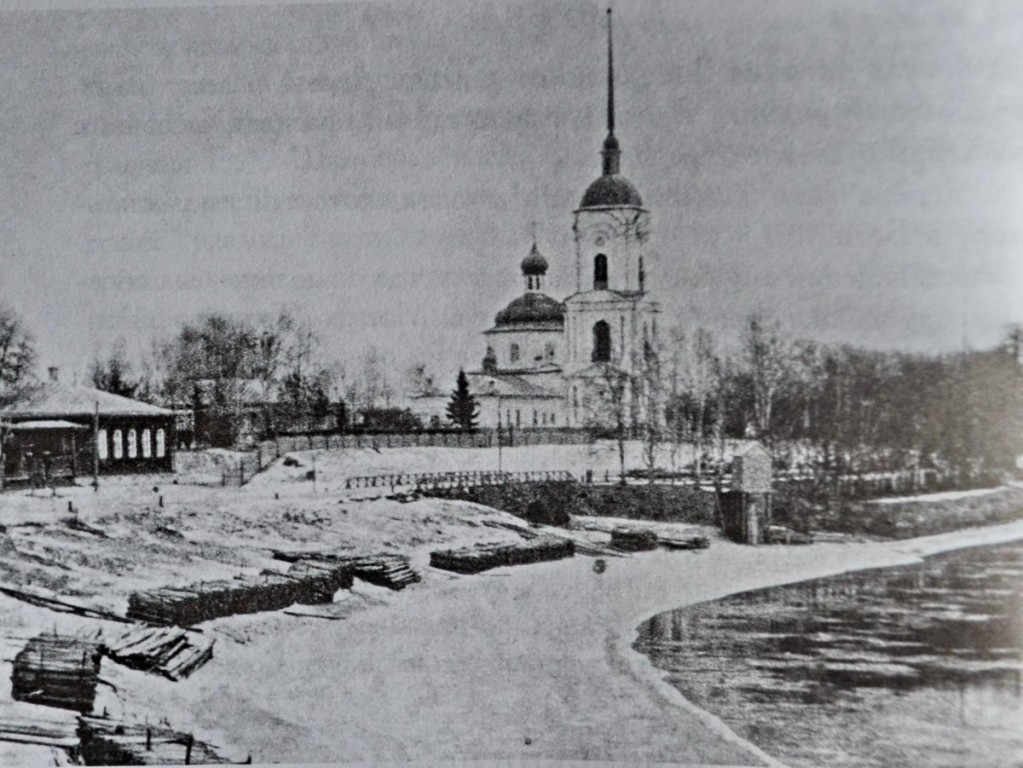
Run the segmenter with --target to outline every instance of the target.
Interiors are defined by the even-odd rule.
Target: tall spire
[[[620,151],[618,142],[614,134],[615,121],[614,104],[613,48],[612,37],[612,11],[608,7],[607,14],[608,52],[608,75],[607,120],[608,134],[604,142],[602,153],[603,161],[603,175],[611,175],[619,173],[619,167]]]

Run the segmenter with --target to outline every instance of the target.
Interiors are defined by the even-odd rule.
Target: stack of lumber
[[[97,643],[79,637],[63,636],[54,634],[35,637],[15,656],[12,675],[12,699],[73,710],[85,713],[92,710],[100,666],[101,654]]]
[[[400,590],[409,585],[420,581],[421,577],[410,567],[408,556],[386,553],[367,555],[354,555],[345,550],[334,552],[327,551],[307,552],[289,552],[276,550],[272,552],[275,559],[294,563],[292,570],[301,563],[310,568],[314,566],[335,568],[340,573],[345,572],[364,581],[394,590]],[[349,588],[351,584],[350,578],[347,583],[343,583],[337,588]]]
[[[558,537],[541,536],[531,540],[508,544],[479,544],[473,547],[453,550],[436,551],[431,553],[430,566],[459,573],[472,574],[503,566],[526,564],[569,557],[574,554],[574,543],[570,540]]]
[[[334,594],[340,589],[350,589],[353,582],[353,574],[349,565],[319,560],[300,560],[293,562],[286,575],[307,582],[311,593],[295,601],[304,604],[324,604],[333,602]]]
[[[672,549],[695,550],[710,548],[710,541],[708,537],[698,535],[686,537],[670,537],[660,536],[658,540],[660,545],[665,548]]]
[[[419,582],[422,578],[410,567],[408,557],[395,554],[375,554],[377,555],[348,557],[337,561],[347,564],[354,576],[369,583],[395,590],[400,590],[411,584]]]
[[[102,650],[111,660],[133,669],[159,674],[176,681],[186,677],[213,658],[213,640],[176,627],[161,627],[144,626],[134,627],[104,643]]]
[[[812,535],[800,533],[784,526],[774,525],[770,525],[765,528],[764,537],[765,544],[809,544],[813,543],[814,539]]]
[[[0,741],[68,749],[76,749],[79,743],[73,719],[62,721],[43,721],[37,717],[2,716],[0,720]]]
[[[647,529],[625,527],[612,529],[610,545],[615,549],[632,552],[656,549],[658,545],[658,538],[655,532]]]
[[[229,760],[219,755],[212,746],[196,740],[189,734],[175,731],[169,728],[137,723],[127,723],[104,718],[83,716],[79,718],[78,732],[81,742],[81,756],[85,765],[188,765],[229,764]]]
[[[96,618],[130,624],[130,620],[102,609],[72,603],[65,599],[58,598],[55,593],[37,587],[30,591],[25,589],[18,589],[0,586],[0,593],[36,606],[57,612],[70,613],[90,618]]]
[[[212,619],[233,615],[278,610],[297,602],[309,604],[323,602],[330,577],[319,574],[304,576],[265,571],[258,576],[240,576],[230,580],[204,582],[186,587],[166,587],[133,593],[129,596],[127,617],[152,624],[188,626]]]

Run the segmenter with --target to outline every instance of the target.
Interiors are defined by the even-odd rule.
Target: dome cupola
[[[525,257],[521,263],[521,267],[523,275],[528,276],[544,276],[548,268],[548,263],[544,256],[539,252],[536,242],[534,240],[529,254]]]
[[[543,279],[548,268],[548,263],[546,259],[539,251],[535,239],[534,240],[530,252],[521,263],[521,269],[524,277],[527,292],[538,292],[542,290]]]
[[[611,10],[608,8],[608,73],[607,134],[602,147],[602,175],[587,188],[580,204],[580,209],[612,207],[643,207],[642,200],[635,186],[620,175],[620,144],[614,133],[615,125],[613,62],[611,19]]]

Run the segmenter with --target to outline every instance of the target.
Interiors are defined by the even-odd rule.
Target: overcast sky
[[[604,6],[593,1],[232,5],[3,12],[0,18],[0,300],[21,312],[38,337],[42,362],[73,371],[120,335],[138,346],[203,310],[256,314],[287,305],[312,317],[332,354],[345,359],[372,342],[400,363],[422,358],[440,371],[482,359],[481,332],[522,288],[517,264],[529,250],[531,221],[551,265],[549,292],[561,299],[573,290],[571,212],[598,171],[604,116]],[[994,343],[1006,322],[1023,320],[1023,2],[632,0],[615,7],[618,123],[623,173],[635,183],[652,213],[658,272],[648,279],[662,301],[667,321],[736,333],[748,311],[762,309],[781,317],[797,335],[891,349],[946,350]]]

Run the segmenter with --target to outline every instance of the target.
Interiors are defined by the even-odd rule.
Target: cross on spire
[[[620,150],[618,141],[614,134],[615,121],[614,96],[613,50],[612,27],[612,10],[608,7],[607,12],[608,54],[608,61],[607,125],[608,133],[603,145],[602,156],[603,175],[613,175],[619,173],[620,159]]]

